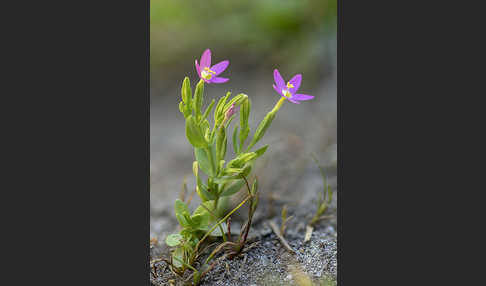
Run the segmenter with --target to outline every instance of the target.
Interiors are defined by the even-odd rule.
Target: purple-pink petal
[[[274,72],[274,80],[278,89],[283,90],[281,89],[285,88],[285,83],[282,77],[277,69],[275,69]]]
[[[196,58],[195,63],[196,69],[199,76],[200,77],[201,77],[200,72],[200,67],[199,67],[197,59]]]
[[[220,74],[228,67],[229,63],[229,61],[227,60],[220,62],[211,67],[210,69],[215,72],[214,76],[216,76]]]
[[[278,87],[274,84],[273,83],[273,87],[276,92],[283,96],[282,94],[282,90],[277,88]]]
[[[206,49],[203,53],[200,60],[200,68],[201,70],[207,67],[209,68],[211,64],[211,51],[208,49]]]
[[[210,83],[223,83],[228,81],[230,79],[228,78],[219,77],[215,77],[209,80]]]
[[[299,88],[301,84],[302,76],[303,75],[299,74],[296,75],[288,82],[294,86],[293,88],[289,88],[289,90],[291,94],[295,94]]]
[[[295,100],[292,98],[293,99],[287,98],[290,102],[297,104],[300,104],[300,102],[296,100]]]
[[[314,96],[303,94],[296,94],[292,96],[292,99],[295,100],[301,101],[310,100],[314,98]]]

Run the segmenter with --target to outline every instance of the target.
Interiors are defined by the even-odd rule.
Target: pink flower
[[[195,60],[195,64],[199,77],[207,83],[223,83],[228,81],[230,79],[221,77],[216,77],[220,74],[226,69],[229,64],[228,60],[223,61],[211,66],[211,51],[207,48],[203,53],[200,60],[200,64],[199,65],[197,59]]]
[[[302,75],[300,74],[295,75],[286,85],[285,82],[277,69],[274,69],[274,79],[275,83],[273,87],[277,93],[289,100],[291,102],[298,104],[302,101],[310,100],[314,98],[314,96],[303,94],[298,94],[296,93],[300,86],[302,78]]]

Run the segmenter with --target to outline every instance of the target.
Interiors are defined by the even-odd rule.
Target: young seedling
[[[179,199],[184,202],[186,201],[186,196],[188,192],[187,183],[187,176],[184,176],[183,184],[180,192]],[[188,204],[190,203],[185,202]]]
[[[284,205],[282,209],[281,216],[281,224],[280,231],[283,237],[284,235],[285,237],[286,225],[287,227],[287,222],[293,218],[293,216],[288,217],[287,214],[287,205]]]
[[[184,78],[181,90],[182,100],[179,105],[179,110],[184,115],[186,137],[193,148],[195,160],[192,167],[196,182],[195,191],[202,202],[192,213],[188,206],[191,199],[184,202],[187,193],[187,189],[184,182],[182,197],[175,202],[175,213],[182,230],[178,233],[169,235],[166,239],[167,246],[174,247],[169,263],[173,272],[181,276],[190,268],[192,281],[186,280],[188,284],[197,285],[204,274],[208,272],[217,261],[210,262],[220,250],[225,250],[225,257],[234,257],[243,251],[254,214],[258,204],[258,184],[256,178],[251,188],[247,179],[250,175],[255,161],[266,152],[268,144],[255,150],[252,149],[264,135],[281,107],[286,100],[297,104],[301,101],[313,99],[311,95],[297,94],[302,78],[300,74],[293,77],[289,82],[285,83],[278,70],[274,70],[274,88],[282,97],[259,124],[250,142],[245,146],[250,133],[249,120],[251,101],[246,94],[241,93],[231,98],[230,91],[216,102],[214,99],[203,111],[205,84],[217,84],[227,82],[228,78],[218,77],[230,64],[226,60],[211,66],[211,52],[208,48],[202,55],[200,61],[194,61],[199,79],[193,94],[189,77]],[[248,219],[242,228],[236,242],[231,242],[230,216],[246,203],[249,205]],[[227,214],[223,200],[237,193],[246,185],[249,195],[235,208]],[[194,262],[206,251],[214,245],[208,243],[208,236],[214,241],[220,237],[225,241],[213,249],[200,268],[196,270]],[[239,127],[236,122],[231,137],[235,155],[230,159],[226,158],[227,144],[230,126],[237,115],[239,116]],[[209,115],[213,113],[212,124]]]
[[[331,187],[328,183],[327,174],[326,174],[324,169],[319,163],[315,155],[312,155],[312,157],[319,168],[321,175],[323,179],[323,192],[318,194],[319,195],[317,203],[317,210],[315,214],[310,221],[308,225],[312,227],[320,220],[322,219],[322,216],[327,210],[332,201],[332,197],[333,193]]]

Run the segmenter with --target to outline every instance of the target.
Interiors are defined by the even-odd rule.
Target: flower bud
[[[225,119],[227,120],[233,115],[238,112],[239,107],[235,107],[235,104],[232,104],[230,108],[229,108],[225,114]]]

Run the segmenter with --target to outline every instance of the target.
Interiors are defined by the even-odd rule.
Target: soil
[[[202,280],[200,285],[306,285],[303,281],[310,278],[316,285],[335,285],[337,269],[336,194],[338,190],[336,175],[337,150],[336,143],[336,78],[329,78],[319,87],[307,93],[317,96],[312,102],[305,102],[299,105],[287,104],[282,107],[262,141],[270,146],[266,154],[258,161],[254,172],[259,180],[260,201],[249,236],[252,246],[248,251],[232,259],[221,260]],[[177,231],[178,224],[175,218],[173,208],[174,200],[180,196],[182,183],[186,175],[189,190],[193,190],[192,166],[193,154],[184,132],[184,120],[177,107],[181,87],[173,89],[174,96],[161,96],[165,91],[152,89],[151,101],[151,212],[150,233],[152,240],[150,254],[150,260],[168,257],[169,249],[165,244],[166,235]],[[315,154],[326,170],[334,194],[332,203],[323,220],[316,224],[310,240],[304,244],[305,227],[315,212],[318,193],[323,191],[323,183],[319,170],[311,158],[310,153]],[[252,98],[251,135],[258,123],[273,106],[278,99],[259,78],[255,77],[244,84],[251,89],[245,92]],[[150,276],[152,285],[172,285],[181,285],[181,278],[174,276],[164,261],[156,262]],[[288,215],[293,217],[287,224],[285,238],[295,253],[287,251],[268,225],[271,220],[280,226],[280,212],[285,204],[288,208]],[[246,212],[242,209],[233,216],[232,229],[235,233],[244,221]],[[206,103],[211,99],[219,97],[232,88],[211,87],[204,91],[215,95],[205,99]],[[189,208],[194,209],[199,202],[196,195]],[[235,195],[232,199],[233,203],[238,203],[242,196]]]

